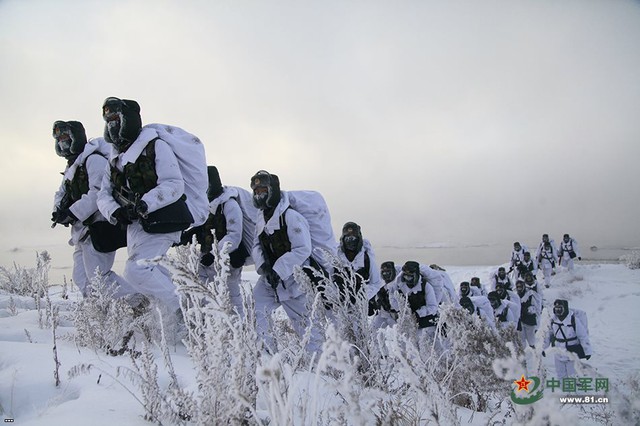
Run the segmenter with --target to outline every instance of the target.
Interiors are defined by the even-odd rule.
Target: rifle
[[[134,194],[131,190],[123,186],[118,189],[114,188],[112,195],[113,197],[120,206],[126,208],[130,218],[134,218],[138,216],[144,219],[148,218],[148,213],[139,214],[136,210],[136,206],[140,204],[141,195],[137,193]]]
[[[60,201],[60,202],[57,207],[55,213],[68,209],[73,203],[70,192],[67,188],[65,188],[63,196]],[[58,224],[55,220],[54,222],[51,226],[52,230]],[[68,223],[67,225],[64,226],[68,226]]]

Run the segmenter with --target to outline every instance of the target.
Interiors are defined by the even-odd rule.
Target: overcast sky
[[[261,168],[279,174],[283,189],[316,189],[326,197],[337,233],[345,221],[357,221],[374,246],[426,244],[436,242],[470,243],[526,241],[537,242],[544,231],[559,239],[566,231],[586,245],[619,244],[640,245],[640,2],[619,0],[387,1],[112,1],[0,0],[0,170],[2,255],[25,240],[34,246],[59,243],[68,237],[67,229],[49,229],[53,195],[59,185],[65,161],[55,155],[51,130],[54,120],[82,120],[90,136],[102,136],[101,104],[110,95],[139,101],[144,123],[158,122],[181,126],[204,140],[209,164],[218,165],[224,184],[247,187],[251,175]]]

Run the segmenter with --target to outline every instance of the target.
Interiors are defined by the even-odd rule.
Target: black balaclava
[[[496,291],[492,291],[488,293],[487,297],[493,309],[495,309],[499,307],[501,302],[501,298],[500,297]]]
[[[561,299],[557,299],[554,301],[553,310],[554,313],[561,321],[565,319],[569,313],[568,301],[566,300]]]
[[[408,286],[406,287],[412,288],[416,286],[420,280],[420,274],[419,263],[414,261],[407,261],[402,268],[402,273],[401,280]]]
[[[498,274],[496,275],[502,279],[506,277],[506,272],[504,267],[500,267],[498,270]]]
[[[526,286],[524,281],[522,280],[518,280],[515,285],[517,293],[521,298],[525,293],[526,291]]]
[[[531,272],[530,272],[525,275],[525,283],[526,287],[533,289],[537,284],[535,277]]]
[[[477,277],[472,277],[470,281],[470,285],[478,288],[482,288],[481,287],[480,279]]]
[[[104,137],[106,141],[114,145],[119,152],[125,152],[135,141],[141,132],[142,126],[142,122],[140,114],[140,106],[136,101],[109,97],[103,102],[103,118],[105,122]]]
[[[564,234],[563,236],[563,240],[566,244],[567,243],[570,241],[570,237],[569,234]]]
[[[208,166],[207,170],[208,172],[208,176],[209,184],[207,193],[209,201],[213,201],[215,199],[223,193],[223,188],[219,174],[218,169],[214,166]]]
[[[394,262],[392,261],[386,261],[381,264],[380,271],[381,276],[385,282],[385,283],[389,283],[395,279],[397,274]]]
[[[469,282],[464,281],[460,283],[460,294],[464,297],[468,296],[470,293],[470,286]]]
[[[340,241],[342,248],[345,253],[349,252],[353,254],[357,254],[362,249],[363,243],[362,235],[360,226],[354,222],[348,222],[343,225],[342,231],[342,235]]]
[[[56,154],[67,159],[69,163],[72,163],[84,149],[87,142],[86,133],[84,127],[81,122],[75,121],[56,121],[53,126],[53,135],[55,142],[55,148]]]
[[[515,241],[513,246],[515,251],[520,251],[522,247],[520,243]]]
[[[467,296],[462,296],[459,302],[461,307],[465,309],[471,314],[473,314],[475,310],[475,307],[471,299]]]

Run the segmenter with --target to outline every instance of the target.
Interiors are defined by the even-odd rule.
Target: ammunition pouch
[[[127,234],[126,227],[122,227],[118,225],[113,225],[106,221],[97,221],[88,225],[90,238],[93,246],[96,251],[103,253],[107,253],[112,252],[127,245]]]
[[[193,223],[194,219],[186,203],[186,196],[182,195],[177,201],[169,205],[148,214],[146,218],[140,218],[140,222],[145,232],[153,234],[160,234],[186,230]]]

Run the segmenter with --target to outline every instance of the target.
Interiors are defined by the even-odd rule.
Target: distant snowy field
[[[112,376],[118,366],[129,366],[130,362],[127,356],[110,357],[86,348],[78,348],[69,340],[62,340],[61,336],[74,332],[74,324],[63,319],[57,331],[57,350],[60,363],[60,387],[54,386],[53,336],[50,328],[40,328],[38,314],[32,297],[20,297],[0,291],[0,411],[4,419],[13,419],[17,425],[40,425],[95,426],[121,424],[126,425],[150,425],[143,417],[144,411],[136,398],[140,398],[136,389],[123,379]],[[567,298],[571,306],[587,311],[594,354],[587,363],[592,368],[590,376],[607,377],[610,384],[611,403],[602,409],[616,411],[616,395],[626,392],[621,383],[633,373],[640,371],[640,269],[632,270],[621,264],[578,264],[575,276],[563,270],[553,277],[552,286],[543,293],[547,308],[556,298]],[[177,375],[183,386],[193,382],[193,364],[182,344],[176,344],[171,353]],[[486,283],[496,267],[480,266],[445,266],[456,284],[477,275]],[[63,318],[80,296],[73,288],[67,301],[61,298],[62,288],[57,284],[49,289],[53,305],[59,307]],[[468,409],[458,408],[457,412],[461,424],[481,425],[488,423],[489,413],[471,413]],[[100,367],[104,374],[95,371],[69,380],[67,372],[75,366],[90,363]],[[299,388],[322,392],[306,374],[299,374]],[[579,416],[581,407],[575,406],[558,407],[564,417]],[[553,357],[549,356],[543,360],[548,376],[554,376]],[[258,393],[257,412],[265,411],[267,403],[262,393]],[[243,277],[248,285],[255,283],[257,275],[249,270]],[[581,417],[580,424],[603,424],[595,420]],[[166,371],[159,370],[160,383],[168,382]],[[329,401],[335,394],[318,395]],[[545,393],[545,398],[551,398],[550,393]],[[610,424],[622,424],[613,420]],[[121,384],[128,385],[126,391]]]

